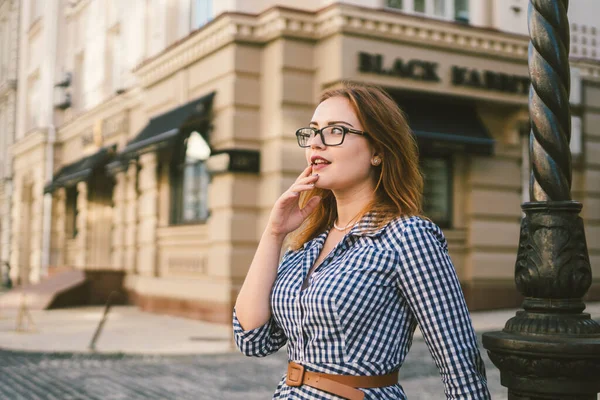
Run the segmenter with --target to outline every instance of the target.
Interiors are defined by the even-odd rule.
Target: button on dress
[[[490,399],[483,363],[470,317],[456,273],[447,251],[447,243],[440,228],[432,222],[416,216],[395,218],[380,229],[376,227],[377,215],[370,212],[361,219],[310,275],[308,286],[302,291],[303,280],[319,255],[328,234],[327,230],[306,243],[297,251],[288,250],[281,261],[271,295],[272,316],[264,326],[244,331],[233,311],[233,325],[236,344],[244,355],[261,357],[274,353],[287,343],[288,359],[305,366],[306,370],[325,373],[359,375],[383,375],[399,369],[399,384],[383,388],[363,389],[366,399],[407,399],[402,387],[402,365],[411,346],[415,329],[418,324],[441,376],[447,399]],[[334,395],[308,386],[288,387],[283,375],[272,399],[341,399]]]

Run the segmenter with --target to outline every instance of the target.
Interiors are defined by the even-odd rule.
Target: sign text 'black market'
[[[451,83],[455,86],[469,87],[515,94],[528,94],[530,81],[527,77],[485,70],[458,66],[451,66]],[[441,82],[438,72],[439,63],[414,59],[406,61],[400,58],[395,59],[391,65],[384,64],[384,55],[359,52],[359,71],[365,73],[372,73],[431,82]]]

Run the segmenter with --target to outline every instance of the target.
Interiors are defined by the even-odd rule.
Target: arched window
[[[204,137],[198,131],[192,131],[182,145],[179,152],[175,152],[172,165],[173,171],[171,180],[173,193],[172,199],[173,203],[172,223],[180,223],[203,222],[208,218],[208,188],[210,177],[206,167],[206,161],[209,157],[211,153],[211,149]]]

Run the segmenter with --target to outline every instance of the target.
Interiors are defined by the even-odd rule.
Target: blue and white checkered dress
[[[319,255],[328,233],[324,232],[296,251],[287,250],[281,262],[271,295],[272,317],[265,325],[249,331],[243,330],[234,312],[233,319],[235,340],[241,351],[248,356],[265,356],[275,352],[288,342],[288,358],[305,366],[307,370],[326,373],[358,375],[383,375],[401,367],[411,346],[414,330],[418,324],[442,378],[447,399],[490,399],[483,364],[470,318],[455,270],[447,252],[447,243],[439,227],[419,217],[398,217],[380,229],[374,229],[374,215],[368,213],[340,242],[312,273],[308,288],[301,290],[305,276]],[[308,386],[288,387],[283,376],[273,399],[340,399],[338,397]],[[365,399],[407,399],[399,384],[385,388],[365,389]]]

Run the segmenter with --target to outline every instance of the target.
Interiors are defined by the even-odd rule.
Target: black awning
[[[457,152],[465,152],[473,154],[489,155],[493,154],[495,141],[489,134],[486,128],[480,120],[476,110],[474,104],[460,101],[421,98],[411,99],[401,98],[398,103],[407,116],[409,124],[418,141],[421,153],[426,154],[430,152],[444,153]]]
[[[141,132],[132,140],[128,143],[124,149],[120,152],[120,156],[124,158],[130,157],[171,145],[179,136],[181,132],[185,132],[188,128],[200,130],[205,130],[210,122],[210,111],[212,107],[212,101],[214,96],[214,92],[151,119]]]
[[[98,169],[103,167],[114,157],[116,146],[111,146],[102,148],[97,152],[91,155],[82,158],[77,161],[62,167],[54,176],[52,181],[45,186],[44,191],[46,193],[52,192],[58,188],[63,187],[69,187],[74,185],[81,181],[87,181],[93,172]]]

